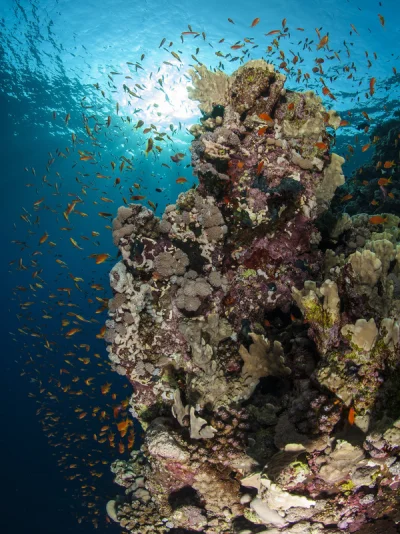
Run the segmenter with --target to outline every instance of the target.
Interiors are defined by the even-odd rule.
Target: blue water
[[[285,87],[301,91],[313,89],[323,97],[326,108],[336,110],[351,124],[337,131],[335,152],[349,157],[343,169],[347,177],[371,157],[373,148],[363,153],[360,148],[370,140],[358,127],[367,112],[373,126],[391,118],[397,109],[400,95],[400,7],[397,1],[300,1],[289,0],[261,5],[258,1],[200,2],[53,1],[0,0],[0,79],[2,272],[1,277],[3,302],[1,390],[2,422],[1,444],[3,503],[1,533],[54,533],[106,531],[119,532],[118,528],[105,522],[105,502],[117,492],[107,465],[117,457],[128,457],[127,438],[116,438],[116,447],[95,440],[104,424],[118,435],[112,409],[128,397],[130,390],[124,380],[109,370],[104,340],[97,336],[107,316],[96,297],[109,298],[108,272],[117,259],[108,226],[111,219],[98,216],[99,212],[113,213],[131,195],[144,195],[143,204],[153,203],[157,214],[182,191],[197,183],[190,169],[189,128],[201,115],[186,95],[187,69],[195,63],[192,54],[209,68],[222,68],[229,74],[240,66],[243,50],[247,50],[245,60],[266,57],[276,35],[264,36],[270,31],[282,28],[282,19],[287,18],[288,35],[278,42],[288,61],[298,54],[301,77],[290,76]],[[163,148],[144,155],[147,139],[158,134],[142,132],[151,125],[170,137],[153,143]],[[329,32],[329,50],[315,50],[319,40],[315,28],[322,36]],[[90,254],[109,253],[109,260],[97,266]],[[62,215],[68,204],[81,199],[67,221]],[[323,74],[312,72],[317,57],[324,58]],[[322,95],[322,78],[336,100]],[[186,155],[179,164],[172,162],[170,156],[180,152]],[[241,50],[231,50],[232,44],[249,40]],[[78,150],[93,156],[93,160],[81,161]],[[180,36],[189,26],[200,35]],[[370,78],[376,77],[375,94],[370,96]],[[277,52],[269,58],[278,66],[282,61]],[[101,386],[110,382],[110,393],[102,395]],[[65,334],[73,327],[82,330],[66,338]],[[140,429],[136,429],[135,447],[140,444]],[[118,452],[118,440],[125,445],[125,453]],[[39,246],[39,240],[47,231],[49,238]],[[176,184],[177,177],[186,177],[186,184]],[[261,20],[255,27],[249,27],[256,16]],[[124,85],[140,97],[130,96]],[[105,289],[95,290],[91,285],[99,284]],[[71,294],[57,290],[71,287]],[[352,157],[346,147],[355,146]],[[89,386],[83,382],[90,377],[94,379]],[[75,284],[71,276],[84,279]],[[88,414],[79,420],[79,410]],[[87,323],[68,312],[79,314]],[[107,419],[98,416],[104,409]],[[76,471],[80,476],[68,481]],[[139,119],[145,124],[136,129]],[[378,13],[385,18],[382,26]],[[178,53],[181,63],[171,52]]]

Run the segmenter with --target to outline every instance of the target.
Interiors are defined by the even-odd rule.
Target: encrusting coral
[[[112,368],[129,379],[133,387],[130,410],[145,432],[143,445],[127,462],[115,461],[112,470],[126,494],[108,503],[109,517],[131,533],[270,533],[375,532],[375,526],[386,530],[400,522],[400,320],[400,220],[391,214],[382,225],[371,224],[367,215],[345,216],[330,229],[329,246],[319,246],[322,238],[315,221],[327,210],[336,187],[343,183],[342,158],[329,152],[330,138],[326,127],[339,127],[340,116],[326,111],[315,94],[285,91],[285,78],[264,61],[249,61],[230,77],[199,67],[192,74],[194,87],[189,95],[200,102],[203,118],[193,129],[192,164],[200,186],[179,195],[175,204],[167,206],[161,219],[143,205],[121,207],[113,224],[113,238],[121,253],[121,261],[111,270],[110,281],[114,296],[109,303],[106,337]]]

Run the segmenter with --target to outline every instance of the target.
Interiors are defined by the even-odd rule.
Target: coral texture
[[[368,215],[345,216],[330,228],[329,247],[317,247],[322,239],[315,222],[327,210],[336,187],[344,182],[341,157],[329,153],[327,126],[338,127],[341,118],[325,109],[313,92],[297,93],[284,90],[285,78],[264,61],[250,61],[229,77],[197,68],[190,96],[199,101],[204,118],[193,128],[192,165],[200,186],[179,195],[176,203],[167,207],[161,219],[141,205],[120,208],[113,224],[113,238],[123,257],[109,275],[115,297],[110,301],[106,337],[110,359],[116,372],[127,376],[132,385],[131,412],[145,430],[144,444],[127,462],[115,461],[112,470],[126,494],[108,503],[110,518],[132,533],[261,533],[384,532],[400,522],[400,325],[400,220],[391,214],[382,226],[370,223]]]

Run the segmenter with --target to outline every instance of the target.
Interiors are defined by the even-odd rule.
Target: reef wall
[[[200,186],[179,195],[176,203],[167,207],[161,219],[143,205],[120,207],[113,223],[113,238],[123,257],[109,275],[115,297],[110,301],[106,337],[110,359],[115,370],[132,382],[131,412],[145,430],[144,445],[126,461],[117,461],[111,466],[116,480],[126,492],[107,504],[108,515],[132,533],[249,533],[396,532],[395,524],[400,522],[400,356],[399,323],[400,301],[400,219],[391,214],[382,225],[370,222],[369,215],[344,216],[331,227],[331,249],[324,250],[315,222],[328,208],[336,188],[344,182],[341,157],[330,153],[329,128],[338,128],[341,117],[324,109],[320,99],[311,92],[299,93],[284,90],[285,77],[263,61],[250,61],[229,77],[201,67],[192,72],[193,86],[189,96],[198,101],[204,117],[193,129],[192,164]]]

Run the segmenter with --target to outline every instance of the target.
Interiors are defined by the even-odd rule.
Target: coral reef
[[[179,195],[175,205],[168,205],[161,219],[141,204],[120,208],[113,224],[113,237],[122,259],[109,273],[114,296],[109,303],[106,337],[112,367],[132,383],[131,414],[140,421],[145,433],[143,446],[126,461],[113,462],[114,479],[126,492],[108,503],[107,514],[129,532],[232,534],[264,533],[391,532],[400,521],[400,219],[387,213],[377,225],[367,214],[341,217],[325,231],[323,248],[317,220],[323,218],[337,186],[343,184],[342,158],[329,152],[330,137],[326,127],[339,127],[341,117],[326,111],[313,92],[297,93],[284,90],[285,78],[264,61],[249,61],[230,77],[198,68],[193,74],[192,98],[198,100],[204,117],[193,129],[192,164],[200,186]]]

